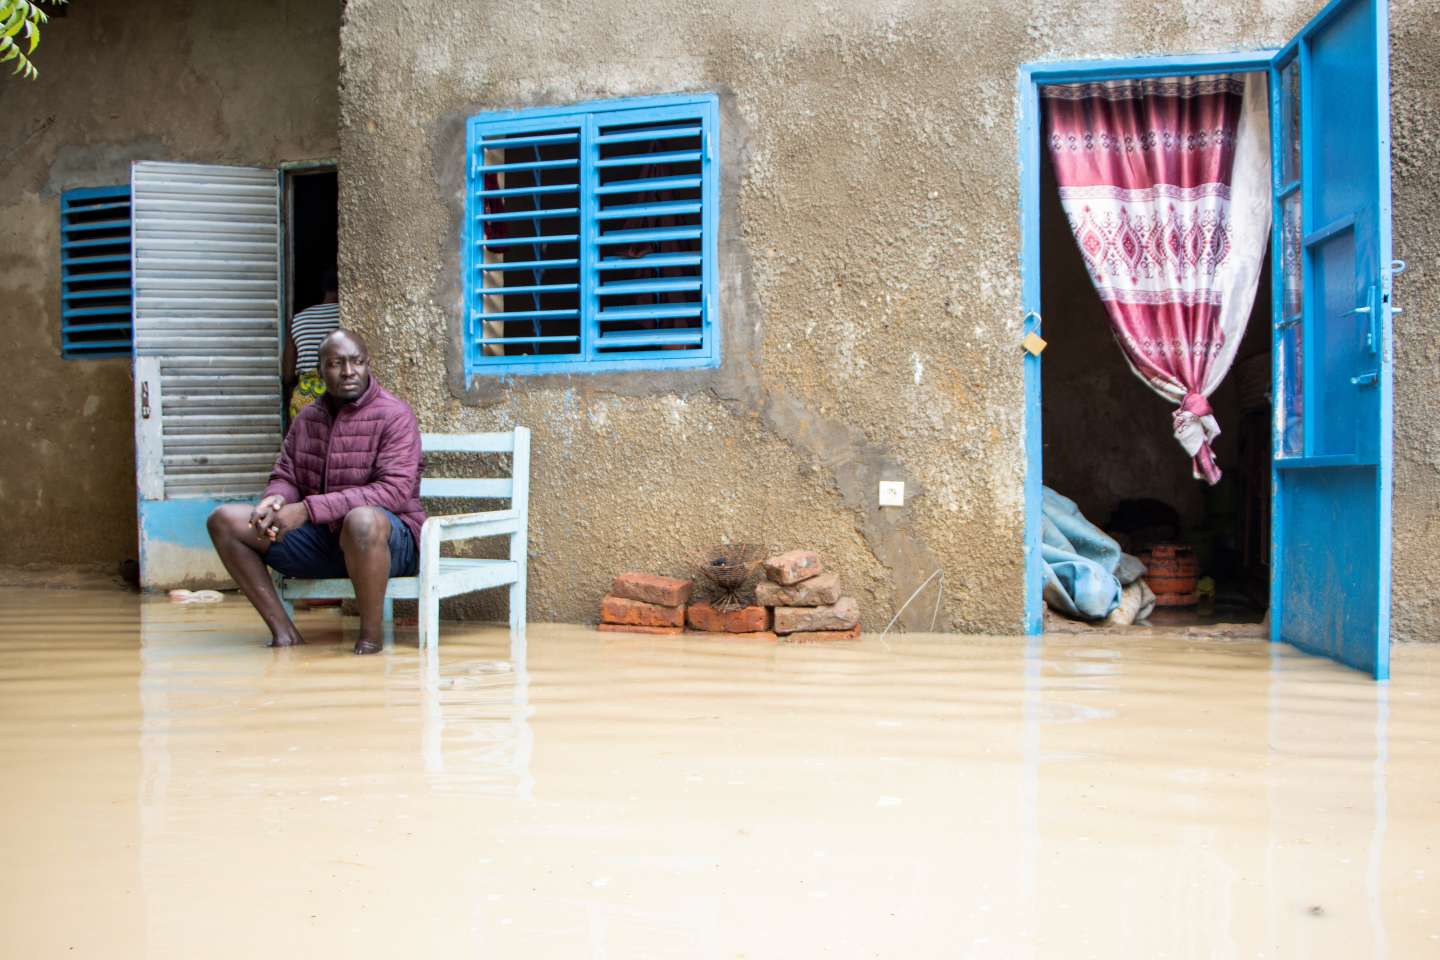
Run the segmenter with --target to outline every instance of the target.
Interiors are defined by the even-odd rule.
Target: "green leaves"
[[[16,61],[12,75],[20,75],[33,80],[39,73],[30,58],[39,43],[41,34],[40,25],[48,22],[48,17],[39,6],[40,0],[0,0],[0,64]],[[52,3],[64,3],[68,0],[46,0]],[[28,44],[22,52],[22,46],[26,40]]]

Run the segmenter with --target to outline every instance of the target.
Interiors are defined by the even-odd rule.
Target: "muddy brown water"
[[[354,658],[331,610],[301,615],[312,644],[286,652],[263,648],[259,621],[234,594],[219,606],[185,607],[105,591],[0,591],[0,957],[78,957],[434,956],[635,958],[958,957],[1437,957],[1440,942],[1440,647],[1397,647],[1389,685],[1263,641],[1173,637],[1053,636],[1042,639],[911,636],[824,647],[605,636],[575,626],[532,626],[527,669],[511,669],[503,629],[446,624],[438,659],[421,658],[406,630],[387,654]]]

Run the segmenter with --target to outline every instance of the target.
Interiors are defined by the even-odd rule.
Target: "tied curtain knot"
[[[1212,485],[1219,481],[1221,474],[1215,459],[1211,443],[1221,432],[1208,400],[1202,394],[1191,391],[1186,393],[1181,403],[1172,415],[1174,436],[1192,460],[1193,472],[1196,479],[1203,479]]]

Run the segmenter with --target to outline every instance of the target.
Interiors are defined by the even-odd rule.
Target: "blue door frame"
[[[1271,641],[1285,641],[1385,679],[1389,676],[1392,429],[1392,278],[1404,265],[1391,260],[1388,0],[1332,0],[1282,49],[1229,54],[1024,65],[1019,72],[1023,333],[1040,330],[1040,85],[1226,72],[1265,72],[1269,80],[1274,217],[1272,245],[1274,308],[1272,337],[1275,425],[1272,431]],[[1026,409],[1025,630],[1030,636],[1043,632],[1042,569],[1040,555],[1042,454],[1039,357],[1023,356]],[[1282,208],[1288,200],[1302,213],[1299,237],[1303,306],[1286,305]],[[1298,73],[1299,171],[1282,128],[1282,70]],[[1281,368],[1301,359],[1301,390]],[[1322,142],[1346,146],[1322,150]]]
[[[1061,62],[1021,65],[1019,79],[1020,114],[1021,250],[1023,328],[1022,337],[1031,332],[1041,333],[1040,193],[1041,125],[1039,87],[1048,84],[1238,72],[1268,71],[1278,51],[1263,50],[1252,52],[1114,60]],[[1041,412],[1041,358],[1022,351],[1024,367],[1026,469],[1025,480],[1025,566],[1024,627],[1027,635],[1043,634],[1043,569],[1040,554],[1043,459]]]

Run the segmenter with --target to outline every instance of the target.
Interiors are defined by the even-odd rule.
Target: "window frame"
[[[133,266],[133,214],[131,188],[129,182],[119,185],[70,189],[62,192],[59,210],[60,327],[61,357],[67,360],[109,359],[131,357],[134,349],[133,313],[134,293]],[[94,274],[73,273],[70,251],[78,249],[78,257],[90,246],[115,247],[121,243],[118,237],[103,243],[94,238],[70,239],[74,230],[67,221],[67,215],[87,209],[117,209],[123,205],[127,248],[122,269],[110,270],[102,268]],[[71,292],[68,287],[72,283],[94,282],[96,278],[117,281],[123,276],[130,303],[120,313],[118,307],[85,307],[82,291]],[[114,336],[100,341],[71,341],[71,334],[111,331]],[[106,317],[123,315],[124,321],[100,319],[95,322],[70,323],[76,317]],[[121,260],[117,253],[108,255],[119,267]],[[68,305],[71,300],[78,301],[74,306]]]
[[[462,304],[461,335],[465,379],[521,375],[609,373],[642,370],[675,370],[719,367],[722,356],[716,274],[720,202],[718,153],[719,141],[718,99],[713,92],[584,102],[579,104],[481,113],[468,118],[466,129],[466,171],[463,227],[461,231]],[[665,356],[672,351],[599,353],[596,346],[599,302],[595,282],[599,230],[594,213],[598,206],[599,171],[594,162],[594,132],[602,125],[671,121],[695,117],[701,124],[700,298],[702,349],[684,351],[682,356]],[[577,253],[579,333],[578,354],[527,354],[488,358],[477,355],[476,343],[481,313],[478,244],[483,234],[479,218],[484,206],[477,194],[484,183],[478,146],[484,134],[514,134],[549,129],[568,122],[581,130],[577,171],[580,236]]]

